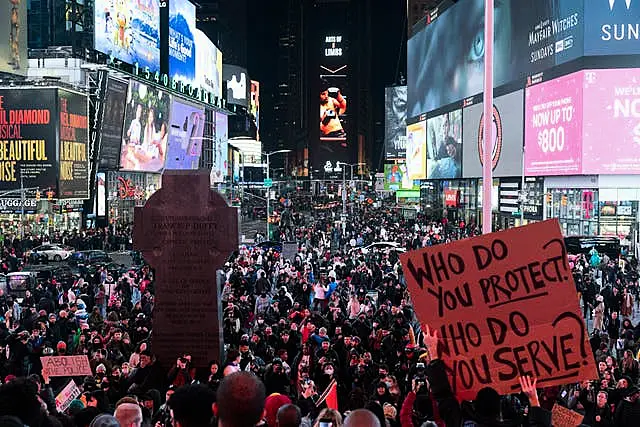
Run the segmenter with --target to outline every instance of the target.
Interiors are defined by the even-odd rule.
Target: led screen
[[[397,159],[406,157],[406,115],[407,86],[396,86],[394,87],[389,87],[385,89],[385,146],[386,150],[385,157],[388,159]]]
[[[171,125],[168,143],[167,155],[165,165],[165,169],[198,169],[202,147],[204,127],[205,122],[203,109],[185,102],[174,96],[171,105]]]
[[[449,179],[461,177],[462,145],[462,112],[460,109],[428,119],[427,124],[427,151],[426,149],[427,175],[427,179]]]
[[[186,0],[169,0],[169,73],[172,78],[192,85],[196,83],[196,47],[195,40],[196,18],[196,9],[194,5]]]
[[[423,179],[427,178],[427,161],[426,156],[427,134],[427,122],[425,120],[415,123],[407,125],[407,136],[406,159],[407,171],[408,179],[411,180]]]

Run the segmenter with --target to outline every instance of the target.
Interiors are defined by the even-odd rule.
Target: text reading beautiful
[[[74,164],[79,162],[86,163],[87,159],[86,143],[82,142],[77,142],[76,130],[86,130],[88,126],[88,116],[75,114],[68,112],[68,100],[62,96],[60,99],[60,138],[61,142],[60,151],[60,181],[70,181],[74,179]]]

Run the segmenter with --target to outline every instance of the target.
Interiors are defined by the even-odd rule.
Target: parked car
[[[69,247],[60,245],[50,244],[46,244],[34,248],[27,252],[27,256],[31,261],[40,262],[44,260],[49,261],[60,262],[69,258],[73,254],[73,249]]]
[[[87,266],[96,263],[110,263],[112,260],[110,256],[104,251],[100,250],[87,250],[85,251],[78,251],[73,253],[68,259],[69,264],[73,266],[78,266],[82,265]]]
[[[70,267],[66,265],[57,265],[33,266],[24,267],[23,272],[31,272],[35,274],[38,282],[42,282],[49,281],[55,278],[57,282],[61,283],[66,286],[70,286],[75,282],[76,277]]]

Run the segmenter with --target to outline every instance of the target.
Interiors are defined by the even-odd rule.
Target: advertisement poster
[[[522,172],[524,112],[523,114],[524,91],[520,90],[500,97],[494,98],[492,158],[493,176],[502,177],[519,176]],[[484,147],[484,117],[483,104],[479,103],[463,109],[463,177],[468,178],[477,178],[482,177],[482,171]]]
[[[100,169],[117,170],[119,164],[123,129],[123,120],[127,99],[128,83],[120,80],[109,78],[107,84],[103,119],[101,133],[101,149],[99,163]]]
[[[98,217],[102,217],[106,216],[106,204],[107,200],[106,189],[106,173],[100,172],[96,174],[97,187],[96,200],[96,213]]]
[[[24,89],[0,89],[0,191],[15,190],[21,188],[21,177],[25,188],[38,187],[44,191],[57,191],[58,162],[57,158],[58,136],[56,128],[57,118],[57,90],[53,88],[41,89]]]
[[[0,72],[15,74],[26,76],[28,65],[27,9],[28,0],[9,0],[3,2],[0,6],[0,27],[4,32],[0,42]]]
[[[250,81],[246,69],[237,66],[224,64],[223,67],[223,78],[227,83],[227,102],[231,104],[237,104],[249,109]]]
[[[462,170],[462,110],[456,110],[428,119],[427,124],[427,179],[445,179],[460,178]]]
[[[470,0],[458,3],[447,9],[431,23],[408,40],[407,84],[408,88],[408,117],[414,117],[482,92],[484,67],[484,0]],[[495,3],[494,18],[494,83],[496,87],[580,57],[583,52],[583,0],[541,0],[531,1],[505,0]]]
[[[196,28],[194,32],[195,38],[195,43],[198,49],[196,57],[196,82],[202,88],[220,98],[222,97],[222,87],[223,63],[222,53],[201,30]]]
[[[404,162],[399,164],[384,164],[384,190],[419,190],[419,183],[409,179],[408,174],[407,166]]]
[[[128,0],[96,0],[94,6],[94,48],[99,51],[126,63],[137,64],[142,71],[147,66],[151,72],[159,71],[160,57],[160,13],[159,0],[146,0],[142,1]]]
[[[406,160],[408,179],[413,180],[425,179],[427,172],[426,146],[427,144],[427,122],[425,120],[411,124],[407,126],[407,137]]]
[[[228,172],[228,167],[227,163],[228,155],[228,117],[224,114],[216,112],[215,115],[215,132],[214,155],[214,162],[211,173],[211,182],[223,182]]]
[[[88,133],[88,106],[86,96],[80,94],[59,89],[58,94],[59,129],[60,134],[59,153],[59,199],[89,199]]]
[[[260,82],[253,80],[251,80],[251,90],[250,113],[254,116],[257,132],[256,139],[260,140],[259,134],[260,126]]]
[[[203,109],[179,100],[179,98],[174,96],[172,101],[171,114],[171,126],[166,159],[165,169],[189,169],[193,170],[198,169],[202,146],[204,126],[205,122]]]
[[[406,108],[407,94],[407,86],[385,87],[385,159],[402,159],[406,157],[406,124],[407,112]]]
[[[169,128],[168,118],[170,106],[170,96],[166,93],[153,87],[132,80],[129,86],[124,122],[120,166],[122,170],[137,172],[161,172],[164,166],[166,156]]]
[[[525,175],[530,176],[559,175],[576,175],[582,173],[582,123],[583,93],[582,89],[583,77],[583,71],[538,84],[525,89]]]
[[[196,10],[195,6],[187,0],[169,0],[169,74],[172,79],[176,79],[186,84],[196,84],[196,50],[195,39],[196,17]]]
[[[636,174],[640,172],[640,69],[612,69],[608,70],[584,70],[584,113],[583,136],[583,174]]]
[[[240,152],[236,150],[232,150],[232,154],[233,168],[232,172],[233,174],[233,182],[240,182],[241,159],[241,157]]]
[[[585,55],[599,56],[604,55],[634,55],[640,53],[640,1],[636,0],[584,0],[585,26],[585,36],[584,45]]]

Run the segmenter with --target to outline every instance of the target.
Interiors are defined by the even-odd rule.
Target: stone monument
[[[228,206],[224,198],[210,187],[209,174],[203,171],[169,170],[165,172],[162,179],[162,188],[150,197],[144,207],[136,208],[134,222],[133,241],[135,249],[141,251],[145,260],[155,269],[155,282],[156,292],[153,319],[152,349],[162,366],[168,368],[175,365],[177,358],[185,354],[192,355],[192,366],[199,368],[206,367],[210,360],[220,360],[222,351],[222,311],[216,279],[216,272],[226,261],[231,252],[238,248],[238,232],[237,209]]]

